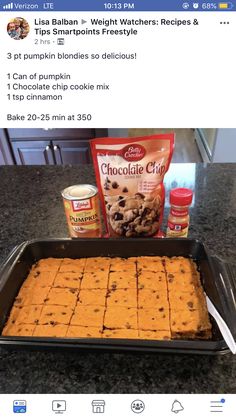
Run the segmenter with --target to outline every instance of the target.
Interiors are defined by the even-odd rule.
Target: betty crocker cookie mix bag
[[[100,138],[91,141],[92,154],[97,182],[101,199],[104,218],[109,236],[117,237],[121,236],[128,237],[140,237],[157,235],[161,224],[163,212],[165,196],[163,181],[164,176],[168,169],[173,154],[174,138],[174,133],[169,133],[144,137],[128,138]]]

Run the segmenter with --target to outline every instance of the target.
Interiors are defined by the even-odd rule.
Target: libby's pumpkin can
[[[101,224],[100,209],[98,195],[98,191],[96,187],[92,185],[86,184],[79,185],[70,186],[66,188],[61,192],[63,199],[65,212],[67,220],[70,236],[79,238],[86,237],[100,237],[102,228]]]

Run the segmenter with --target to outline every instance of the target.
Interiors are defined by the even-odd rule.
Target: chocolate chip
[[[135,196],[135,198],[139,198],[143,199],[146,197],[141,193],[136,193]]]
[[[183,269],[179,270],[182,272],[180,273],[185,273],[185,270]]]
[[[187,324],[187,322],[182,322],[182,323],[185,327]]]
[[[68,314],[65,312],[60,313],[63,315],[64,315]]]
[[[172,323],[173,327],[176,323],[174,320]]]
[[[120,207],[125,207],[126,202],[124,198],[123,200],[119,201],[118,204]]]
[[[55,322],[53,321],[48,322],[52,325],[55,325]]]
[[[96,313],[100,311],[99,309],[94,309],[95,314]]]
[[[106,182],[104,185],[104,189],[107,190],[111,189],[110,188],[108,184]]]
[[[189,308],[193,308],[193,302],[189,301],[188,303],[187,301],[187,304]]]
[[[112,187],[113,189],[117,189],[119,186],[119,184],[115,181],[116,182],[112,182]]]
[[[119,196],[118,199],[119,200],[123,200],[125,198],[123,196]]]
[[[164,308],[162,307],[160,308],[159,309],[160,312],[164,311]]]
[[[122,191],[123,192],[128,192],[128,188],[126,187],[124,187]]]
[[[131,329],[131,325],[127,322],[125,325],[125,326],[127,329]]]
[[[111,206],[109,203],[107,206],[108,212],[110,210]]]
[[[107,176],[106,181],[107,183],[111,183],[111,181]]]
[[[174,275],[172,274],[168,274],[168,278],[174,278]]]
[[[120,212],[115,212],[114,217],[113,217],[115,221],[119,220],[123,220],[123,214],[119,213]]]
[[[22,302],[22,298],[17,298],[16,297],[15,302],[20,303]]]
[[[52,316],[54,314],[52,313],[46,313],[46,316]]]

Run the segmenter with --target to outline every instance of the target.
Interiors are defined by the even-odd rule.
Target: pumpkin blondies
[[[127,258],[98,256],[89,258],[71,259],[48,258],[39,260],[31,269],[16,297],[7,321],[2,332],[2,336],[16,336],[71,339],[86,338],[159,340],[182,339],[211,339],[211,324],[209,318],[204,294],[200,279],[200,275],[193,260],[182,257],[139,256]]]

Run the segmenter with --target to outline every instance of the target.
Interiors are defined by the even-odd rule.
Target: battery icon
[[[227,9],[229,10],[233,8],[233,4],[230,2],[221,2],[223,3],[218,3],[218,8],[222,10],[226,10]]]

